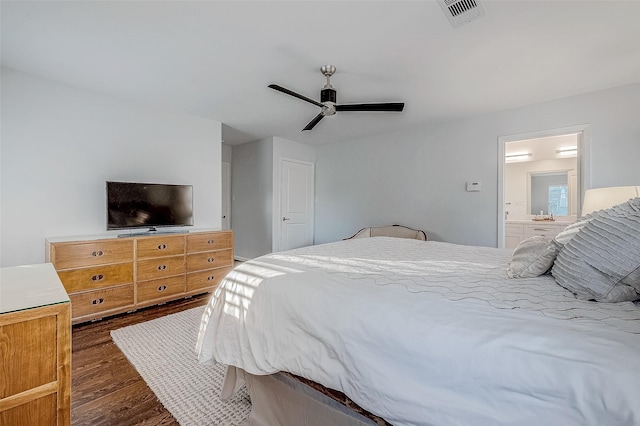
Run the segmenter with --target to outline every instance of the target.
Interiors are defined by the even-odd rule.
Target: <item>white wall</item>
[[[106,234],[105,180],[189,184],[194,186],[194,227],[220,229],[221,195],[221,123],[180,113],[138,106],[102,95],[73,88],[26,74],[3,68],[2,77],[1,216],[1,242],[0,263],[4,266],[44,262],[45,237]]]
[[[272,199],[273,143],[272,138],[265,139],[234,146],[232,152],[232,195],[231,220],[234,231],[234,242],[235,256],[241,259],[250,259],[271,252],[272,242],[272,220],[273,212]]]
[[[630,85],[445,123],[338,144],[325,145],[317,147],[316,176],[316,243],[334,241],[350,235],[362,227],[397,223],[426,230],[430,239],[473,245],[497,246],[497,203],[498,137],[585,124],[590,124],[591,187],[640,184],[640,169],[637,162],[640,154],[640,83]],[[465,183],[468,179],[482,181],[482,192],[465,192]]]

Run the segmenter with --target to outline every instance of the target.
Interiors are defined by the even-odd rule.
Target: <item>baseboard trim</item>
[[[244,262],[251,260],[252,259],[242,257],[240,256],[234,256],[234,260],[236,260]]]

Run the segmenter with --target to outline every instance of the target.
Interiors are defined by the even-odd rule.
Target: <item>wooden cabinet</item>
[[[202,231],[182,234],[167,234],[121,238],[101,238],[80,240],[66,239],[51,239],[47,241],[47,260],[53,264],[71,299],[73,324],[79,323],[191,295],[213,291],[220,281],[233,267],[233,231]]]
[[[70,398],[71,330],[69,298],[51,264],[41,264],[0,269],[2,284],[0,288],[0,401],[0,425],[70,425]]]

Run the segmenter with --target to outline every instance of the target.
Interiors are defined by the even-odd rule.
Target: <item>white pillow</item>
[[[511,278],[530,278],[539,276],[545,274],[552,266],[559,251],[558,246],[552,242],[541,236],[533,236],[522,241],[515,249],[508,270],[508,276]]]

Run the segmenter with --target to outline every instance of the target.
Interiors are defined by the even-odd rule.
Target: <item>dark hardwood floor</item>
[[[159,306],[144,309],[128,314],[120,315],[93,322],[72,326],[72,396],[71,413],[72,425],[116,425],[120,426],[133,425],[179,425],[172,415],[164,408],[144,381],[111,339],[109,331],[207,304],[211,294],[206,294],[188,299],[184,299]]]

